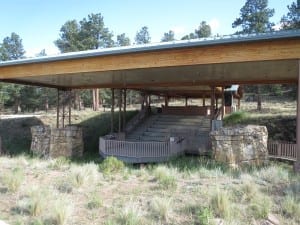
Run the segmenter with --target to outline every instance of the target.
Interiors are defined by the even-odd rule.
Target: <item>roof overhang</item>
[[[267,34],[244,36],[237,36],[229,38],[224,38],[166,43],[156,45],[136,46],[63,54],[59,56],[20,60],[0,63],[0,79],[5,82],[10,82],[52,87],[63,89],[94,88],[127,88],[144,90],[160,93],[177,91],[189,93],[195,96],[198,90],[199,95],[210,86],[220,86],[236,84],[281,83],[290,83],[298,81],[299,71],[300,45],[300,31],[294,32],[283,32]]]

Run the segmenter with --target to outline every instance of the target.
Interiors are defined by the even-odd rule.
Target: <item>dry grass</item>
[[[211,224],[216,217],[220,217],[229,224],[240,224],[245,221],[250,224],[253,219],[259,221],[263,220],[268,213],[274,213],[280,220],[281,224],[297,224],[299,220],[299,199],[297,195],[300,177],[292,174],[287,164],[283,167],[277,164],[261,169],[248,172],[241,171],[238,177],[232,176],[232,172],[203,158],[183,158],[172,164],[164,164],[157,166],[147,166],[141,169],[125,166],[124,170],[111,174],[108,180],[107,176],[103,175],[97,164],[91,163],[75,164],[69,161],[66,166],[60,166],[53,168],[53,161],[26,158],[22,156],[17,158],[0,157],[1,178],[0,183],[0,214],[2,219],[10,224],[66,224],[146,224]],[[13,170],[18,164],[23,174],[23,181],[14,192],[7,190],[7,186],[3,178]],[[186,161],[195,162],[182,171],[180,164]],[[272,173],[279,178],[272,178]],[[284,182],[279,182],[280,177]]]
[[[185,157],[166,164],[150,165],[140,168],[124,166],[118,163],[110,162],[103,164],[87,163],[76,163],[64,158],[53,160],[44,160],[28,158],[24,156],[14,158],[6,157],[0,157],[0,219],[12,225],[62,224],[67,225],[104,224],[108,225],[123,224],[142,224],[146,225],[159,224],[213,224],[215,218],[222,217],[226,224],[260,224],[265,218],[268,213],[274,214],[283,225],[300,224],[299,206],[300,176],[291,172],[291,165],[275,163],[265,168],[231,172],[227,167],[201,157]],[[271,105],[264,104],[264,114],[255,111],[255,102],[250,108],[243,110],[251,112],[251,117],[263,117],[268,114],[277,115],[293,115],[294,103]],[[81,121],[82,115],[78,115],[78,121]]]

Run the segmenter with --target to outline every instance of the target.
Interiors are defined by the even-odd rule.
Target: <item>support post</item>
[[[68,105],[69,109],[68,108],[69,112],[69,116],[68,121],[69,119],[68,123],[69,121],[69,125],[71,125],[71,111],[72,97],[72,92],[70,89],[69,96],[68,95],[69,99]]]
[[[214,119],[215,109],[215,86],[212,86],[211,89],[211,103],[210,110],[211,124],[210,122],[211,126],[211,131],[212,129],[212,120]]]
[[[169,98],[168,96],[165,96],[165,107],[167,107],[168,106]]]
[[[114,89],[111,89],[111,133],[115,132],[114,131],[114,108],[115,102]]]
[[[118,103],[119,109],[119,117],[118,121],[119,123],[119,127],[118,132],[121,133],[122,129],[122,89],[119,89]]]
[[[60,93],[58,88],[57,90],[57,116],[56,127],[59,128],[59,111],[60,97]]]
[[[204,101],[206,100],[204,95],[202,98],[202,106],[205,106],[206,102]]]
[[[124,89],[123,92],[123,130],[125,130],[126,122],[126,104],[127,100],[126,95],[126,89]]]
[[[297,111],[296,134],[297,153],[296,155],[297,155],[296,161],[294,165],[294,171],[300,173],[300,59],[298,62],[298,80],[297,97]]]
[[[225,105],[224,92],[224,88],[222,85],[221,101],[222,99],[221,108],[222,111],[221,112],[221,119],[223,120],[225,113]]]
[[[185,105],[187,108],[188,104],[188,97],[185,97]]]

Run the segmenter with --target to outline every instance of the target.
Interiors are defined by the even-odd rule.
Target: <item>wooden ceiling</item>
[[[141,51],[130,51],[108,54],[94,54],[90,56],[59,58],[51,57],[39,61],[31,60],[0,64],[0,79],[5,82],[10,82],[52,87],[63,89],[100,88],[128,88],[149,91],[157,94],[174,92],[194,96],[202,94],[213,86],[221,86],[235,84],[284,83],[298,82],[300,51],[300,33],[296,37],[257,39],[245,42],[241,41],[215,44],[211,41],[209,45],[198,45],[169,48],[145,48]]]

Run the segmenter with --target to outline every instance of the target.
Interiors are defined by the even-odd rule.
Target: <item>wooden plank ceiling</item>
[[[108,54],[94,54],[90,56],[61,58],[50,57],[43,60],[26,60],[15,63],[0,63],[0,79],[5,82],[10,82],[52,87],[63,89],[78,88],[127,88],[147,91],[158,94],[167,93],[175,93],[193,96],[200,95],[210,90],[210,86],[220,86],[236,84],[281,83],[298,82],[300,51],[300,33],[296,37],[260,39],[246,42],[241,41],[215,44],[212,40],[209,45],[198,45],[180,47],[156,49],[146,47],[141,51],[130,51]]]

